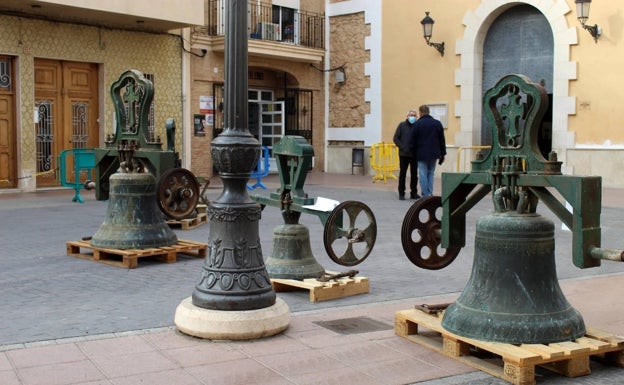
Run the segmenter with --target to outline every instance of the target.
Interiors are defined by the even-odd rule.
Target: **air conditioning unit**
[[[273,23],[259,23],[258,29],[260,34],[261,39],[267,40],[280,41],[281,39],[281,33],[279,24]]]

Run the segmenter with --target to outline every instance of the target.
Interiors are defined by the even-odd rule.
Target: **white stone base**
[[[178,329],[183,333],[200,338],[226,340],[247,340],[271,336],[279,333],[287,328],[290,320],[290,312],[287,304],[281,298],[276,298],[276,303],[270,307],[254,310],[232,311],[213,310],[198,307],[192,304],[192,298],[188,297],[179,304],[176,310],[174,322]]]

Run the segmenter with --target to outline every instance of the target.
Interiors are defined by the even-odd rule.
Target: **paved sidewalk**
[[[93,234],[103,221],[107,203],[93,200],[93,192],[82,192],[86,202],[82,205],[70,202],[74,191],[56,190],[28,194],[0,193],[0,214],[4,220],[0,234],[0,385],[104,384],[409,384],[442,385],[507,383],[393,334],[394,312],[412,308],[416,304],[449,302],[456,298],[466,284],[472,263],[475,218],[491,211],[487,198],[468,214],[467,244],[453,264],[439,271],[424,271],[410,264],[402,250],[400,240],[401,221],[413,201],[397,201],[396,181],[372,183],[371,176],[321,174],[311,173],[304,188],[309,196],[362,201],[371,207],[378,224],[377,243],[368,259],[356,267],[372,286],[368,294],[315,303],[309,301],[307,291],[277,293],[290,307],[292,317],[288,330],[277,336],[251,341],[207,341],[180,334],[173,325],[174,310],[181,300],[191,295],[203,261],[196,258],[182,258],[174,264],[140,261],[137,269],[127,270],[67,256],[64,243]],[[567,299],[583,314],[586,324],[624,337],[624,303],[622,299],[624,263],[604,262],[601,267],[581,270],[571,265],[571,234],[556,224],[557,272]],[[602,247],[624,248],[621,231],[624,203],[622,190],[603,190]],[[539,370],[537,384],[621,384],[622,369],[592,363],[592,375],[571,379]],[[330,261],[322,244],[322,226],[318,218],[303,215],[300,222],[309,227],[314,256],[328,270],[346,270]],[[282,221],[277,208],[266,207],[261,223],[260,234],[265,257],[271,253],[272,229]],[[175,230],[179,238],[206,242],[210,224],[190,230]],[[324,321],[348,326],[354,317],[361,323],[338,332],[323,326]],[[207,192],[211,199],[221,194],[219,180],[214,181]],[[271,191],[277,187],[278,178],[272,175],[263,181]]]

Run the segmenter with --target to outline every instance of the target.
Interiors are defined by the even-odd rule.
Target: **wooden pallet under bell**
[[[313,278],[301,280],[287,279],[271,279],[273,289],[277,292],[291,291],[300,289],[309,290],[310,302],[316,302],[340,298],[369,292],[369,281],[367,277],[355,277],[343,277],[330,280],[326,282]],[[327,274],[338,274],[333,272],[327,272]]]
[[[199,258],[205,258],[207,251],[207,244],[188,240],[179,240],[175,245],[141,249],[114,249],[95,247],[91,246],[90,241],[71,241],[67,242],[67,255],[111,265],[130,269],[138,267],[138,258],[151,257],[160,261],[168,263],[172,263],[177,261],[177,256],[183,254]],[[91,253],[81,252],[81,249],[91,250]]]
[[[441,326],[442,312],[430,312],[415,309],[399,311],[395,315],[395,334],[416,343],[435,350],[468,365],[516,385],[535,385],[535,367],[540,366],[568,377],[575,377],[590,374],[589,356],[603,359],[607,363],[624,368],[624,337],[613,335],[596,329],[588,328],[586,335],[573,341],[545,344],[522,344],[518,345],[477,340],[460,336],[447,331]]]
[[[197,215],[192,218],[188,218],[177,220],[169,219],[171,220],[166,220],[167,225],[173,228],[179,228],[183,230],[189,230],[197,227],[207,223],[207,206],[199,203],[196,207]]]

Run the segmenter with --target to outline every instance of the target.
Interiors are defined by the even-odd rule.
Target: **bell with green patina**
[[[306,226],[299,224],[286,224],[275,227],[273,234],[273,251],[265,263],[268,274],[272,278],[302,280],[308,278],[316,278],[323,275],[325,272],[324,268],[317,262],[312,253],[310,242],[309,230]]]
[[[177,241],[176,234],[169,228],[157,203],[155,178],[149,173],[132,173],[119,172],[109,177],[110,189],[109,202],[105,219],[101,226],[92,237],[90,244],[94,247],[117,249],[142,249],[175,245]]]
[[[442,325],[445,329],[458,335],[480,340],[515,344],[528,343],[541,344],[573,340],[585,335],[585,327],[581,314],[571,306],[564,296],[558,283],[555,262],[554,223],[536,213],[519,213],[514,210],[496,213],[477,219],[474,260],[470,279],[457,301],[448,307],[443,317]]]

